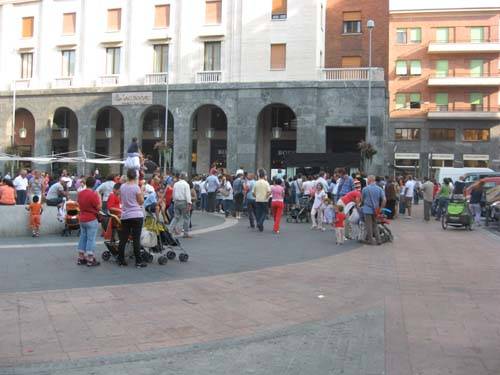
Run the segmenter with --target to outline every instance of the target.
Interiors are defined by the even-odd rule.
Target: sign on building
[[[153,92],[130,92],[126,93],[112,93],[112,105],[116,106],[125,105],[151,105],[153,102]]]

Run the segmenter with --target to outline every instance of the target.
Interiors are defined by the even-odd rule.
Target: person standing
[[[406,218],[411,218],[412,216],[412,203],[414,198],[415,188],[416,184],[411,175],[409,175],[405,184],[405,206],[407,210],[407,214]]]
[[[452,190],[449,178],[445,178],[437,195],[438,197],[438,209],[437,213],[436,220],[440,220],[442,215],[444,215],[446,212],[451,195]]]
[[[318,183],[316,186],[316,191],[314,195],[314,200],[311,212],[311,219],[312,225],[311,229],[318,229],[324,232],[325,228],[323,226],[323,220],[324,202],[327,197],[322,184]]]
[[[96,236],[99,224],[97,218],[98,214],[101,209],[102,205],[100,197],[93,189],[96,182],[94,177],[91,176],[86,179],[85,184],[85,189],[78,193],[78,202],[80,210],[80,236],[78,246],[78,256],[77,265],[86,265],[89,267],[99,266],[101,264],[96,259],[94,253],[96,245]]]
[[[477,226],[481,226],[481,200],[483,199],[484,189],[484,181],[480,180],[472,186],[471,191],[470,198],[470,202],[469,202],[472,214],[474,218],[474,221]]]
[[[178,223],[182,220],[183,228],[184,232],[183,237],[186,238],[192,238],[189,234],[189,213],[191,209],[192,202],[191,197],[191,190],[189,185],[187,181],[187,172],[181,172],[179,176],[179,180],[174,184],[173,189],[174,213],[174,217],[170,225],[170,230],[174,233],[179,234],[177,227]]]
[[[247,211],[249,219],[250,224],[250,228],[255,228],[256,218],[256,202],[255,197],[253,192],[255,184],[256,183],[254,174],[250,173],[247,180],[246,185],[246,199]]]
[[[376,185],[375,176],[369,175],[367,179],[367,186],[362,191],[362,199],[363,203],[362,210],[366,226],[366,236],[365,243],[373,245],[375,244],[373,240],[374,234],[375,236],[377,245],[381,244],[380,234],[377,227],[376,215],[380,208],[385,207],[386,200],[384,192],[380,187]]]
[[[282,185],[282,181],[280,178],[276,178],[272,187],[271,188],[271,193],[272,201],[271,208],[274,221],[273,231],[276,235],[280,233],[280,226],[281,218],[283,213],[284,205],[284,199],[285,193],[284,189]]]
[[[208,205],[208,195],[205,182],[206,182],[206,177],[204,180],[200,181],[199,185],[200,193],[200,198],[201,202],[200,207],[202,212],[207,211]]]
[[[17,177],[13,180],[13,184],[16,190],[16,204],[19,205],[25,205],[27,200],[28,179],[26,178],[27,172],[25,169],[22,169]]]
[[[335,205],[335,223],[334,223],[336,235],[336,244],[339,245],[343,245],[345,237],[345,222],[346,216],[344,212],[344,207],[342,206],[337,205],[336,207]]]
[[[434,185],[432,181],[427,177],[424,177],[424,182],[422,185],[421,189],[423,193],[424,209],[424,220],[428,222],[430,219],[434,193]]]
[[[217,171],[215,168],[211,168],[210,174],[207,178],[205,182],[205,186],[207,193],[207,211],[212,213],[215,211],[216,203],[216,198],[217,192],[220,186],[219,180],[217,176]]]
[[[270,186],[267,180],[267,175],[265,169],[259,169],[258,173],[259,179],[255,184],[253,190],[253,194],[255,198],[256,204],[256,215],[257,227],[261,233],[263,232],[264,226],[264,222],[267,215],[268,209],[268,201],[271,194]]]
[[[40,171],[36,170],[32,173],[34,174],[29,184],[29,189],[28,187],[29,194],[29,198],[32,202],[34,196],[38,196],[40,198],[39,201],[41,204],[45,195],[45,191],[46,187],[44,179],[41,175]]]
[[[239,170],[237,175],[236,178],[233,183],[233,187],[234,201],[235,205],[234,207],[236,219],[240,219],[241,217],[241,212],[243,211],[244,189],[244,183],[243,174],[244,174],[242,170]]]
[[[355,186],[352,177],[347,174],[345,169],[340,167],[339,171],[340,177],[338,182],[337,195],[337,199],[341,199],[343,196],[352,191],[355,190]]]
[[[226,218],[232,213],[233,209],[233,198],[234,200],[233,188],[231,182],[231,176],[228,175],[223,179],[223,183],[221,187],[222,199],[222,205],[224,214]]]
[[[395,215],[396,205],[398,194],[398,190],[393,177],[389,177],[387,184],[385,186],[385,194],[387,201],[387,206],[386,206],[390,211],[389,215],[388,216],[389,219],[393,219]]]
[[[122,212],[121,219],[122,229],[120,235],[118,262],[118,266],[127,266],[125,259],[125,247],[131,235],[132,238],[134,255],[135,257],[135,264],[137,268],[147,267],[147,265],[142,259],[140,251],[140,239],[142,230],[144,215],[142,207],[144,200],[143,194],[137,182],[138,176],[135,169],[127,169],[127,182],[121,185],[120,190],[120,195],[122,207]]]
[[[113,191],[114,186],[115,184],[113,175],[109,175],[108,177],[107,175],[106,181],[100,185],[99,186],[96,190],[97,193],[101,196],[102,202],[102,207],[103,211],[107,212],[107,204],[109,196]]]

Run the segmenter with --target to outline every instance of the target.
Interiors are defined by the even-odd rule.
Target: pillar
[[[174,117],[174,142],[173,165],[174,171],[179,172],[184,171],[189,174],[191,173],[192,159],[191,151],[192,147],[191,120],[190,116],[186,112],[188,111],[181,111],[177,107],[173,113]]]

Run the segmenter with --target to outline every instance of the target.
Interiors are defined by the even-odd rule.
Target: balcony
[[[428,112],[428,119],[433,120],[500,120],[500,107],[494,106],[488,106],[479,104],[469,105],[456,105],[451,103],[448,105],[431,105]]]
[[[365,81],[369,80],[369,68],[330,68],[326,69],[321,69],[321,80],[330,81]],[[372,68],[371,80],[376,81],[384,81],[384,70],[381,68]]]
[[[96,84],[98,86],[114,86],[118,84],[119,80],[119,75],[104,75],[106,76],[102,76],[97,79]]]
[[[492,39],[481,41],[472,41],[442,42],[437,41],[429,43],[428,50],[428,54],[438,53],[442,54],[447,53],[496,53],[500,52],[500,41]]]
[[[429,77],[428,82],[428,86],[500,86],[500,76],[497,75],[485,74],[478,76],[470,74],[468,75],[462,75],[454,74],[456,75],[444,76],[433,76]]]
[[[168,78],[168,73],[153,73],[149,74],[146,74],[144,82],[145,85],[163,85],[167,84]]]
[[[222,72],[220,71],[201,71],[196,74],[196,82],[199,83],[214,83],[221,82],[222,80]]]
[[[12,85],[12,89],[19,90],[25,90],[30,88],[31,84],[31,79],[17,79],[19,80],[15,80]]]
[[[71,77],[58,77],[60,78],[55,78],[52,83],[52,88],[68,88],[72,86],[73,84],[73,78]]]

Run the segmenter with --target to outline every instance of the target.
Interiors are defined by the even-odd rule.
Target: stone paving
[[[333,233],[303,233],[312,247],[324,245],[326,236],[330,236],[332,254],[310,260],[241,272],[167,281],[33,292],[0,293],[0,373],[43,373],[44,366],[54,366],[62,374],[90,373],[95,370],[94,358],[110,358],[109,371],[100,373],[166,373],[155,371],[168,363],[168,351],[183,346],[182,358],[188,358],[190,353],[206,367],[179,367],[181,373],[251,373],[264,374],[315,373],[380,374],[380,354],[376,349],[383,346],[385,375],[434,374],[492,375],[500,373],[500,237],[485,231],[441,230],[438,222],[425,223],[416,218],[411,220],[399,219],[394,222],[395,243],[376,247],[365,246],[334,253]],[[297,369],[314,369],[295,372],[295,365],[282,367],[265,356],[260,364],[255,364],[256,353],[271,351],[268,334],[280,332],[310,332],[311,345],[328,342],[323,335],[314,340],[314,324],[332,327],[339,321],[348,321],[358,328],[345,331],[332,329],[331,340],[337,341],[326,346],[326,356],[335,356],[339,347],[345,349],[343,358],[361,359],[353,367],[321,365],[313,367],[320,356],[311,356],[306,349],[297,363]],[[207,355],[196,352],[200,345],[208,345],[227,366],[218,371],[211,371],[212,362]],[[372,332],[362,321],[383,314],[383,334],[377,335],[376,323]],[[300,343],[300,337],[280,335],[293,338],[277,342],[276,353],[286,353],[293,342]],[[142,372],[128,371],[122,364],[131,362],[134,357],[141,364]],[[252,244],[258,233],[240,234],[242,244]],[[295,228],[286,224],[279,239],[292,248],[295,243],[286,240],[286,228]],[[88,368],[75,366],[75,361],[89,358]],[[234,353],[226,340],[240,340]],[[231,370],[234,355],[238,355],[239,370]],[[231,229],[220,233],[220,238],[231,237]]]

